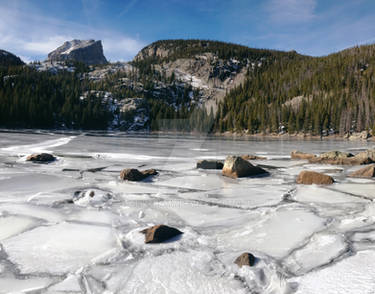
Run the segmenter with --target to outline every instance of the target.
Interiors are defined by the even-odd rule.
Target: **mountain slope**
[[[14,66],[23,65],[24,63],[20,58],[13,54],[9,52],[4,50],[0,50],[0,66]]]
[[[297,59],[281,59],[270,65],[250,74],[243,85],[235,89],[228,94],[220,106],[215,128],[220,131],[246,131],[251,133],[288,131],[289,133],[300,132],[317,134],[338,133],[344,134],[348,132],[367,130],[373,128],[375,123],[375,45],[366,45],[345,50],[325,57]]]

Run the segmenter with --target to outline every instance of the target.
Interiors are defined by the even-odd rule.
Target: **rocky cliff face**
[[[66,61],[70,60],[82,62],[88,65],[104,64],[108,63],[103,53],[103,49],[101,41],[89,40],[74,40],[66,42],[55,50],[48,54],[48,61]]]
[[[222,100],[227,92],[240,84],[244,81],[247,70],[261,65],[260,61],[251,60],[247,58],[238,59],[233,57],[224,58],[218,54],[209,50],[210,42],[202,42],[192,43],[190,48],[179,48],[173,40],[169,43],[154,43],[144,48],[138,53],[134,59],[135,64],[150,61],[152,61],[154,70],[167,77],[173,77],[177,80],[188,85],[191,85],[193,89],[200,92],[201,103],[205,106],[207,110],[213,109],[215,113],[218,102]],[[191,54],[180,53],[183,51],[191,52]]]
[[[4,50],[0,50],[0,66],[10,66],[23,65],[24,63],[20,58],[13,54],[9,52]]]

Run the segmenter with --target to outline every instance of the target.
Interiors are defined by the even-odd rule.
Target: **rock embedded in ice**
[[[26,161],[38,162],[42,163],[46,163],[51,162],[56,160],[56,156],[55,158],[52,154],[46,153],[42,153],[38,154],[34,154],[30,155],[26,158]]]
[[[142,171],[140,171],[137,169],[125,169],[120,172],[120,177],[122,180],[135,181],[141,181],[146,178],[150,176],[156,175],[158,174],[156,170],[154,169],[150,169]]]
[[[299,151],[295,150],[291,152],[291,159],[310,159],[316,157],[316,155],[308,153],[306,153]]]
[[[108,201],[112,199],[112,195],[108,192],[96,189],[91,189],[80,192],[77,196],[73,197],[73,201],[76,205],[83,206],[88,206],[101,207],[105,205]]]
[[[184,233],[175,228],[164,225],[157,225],[143,230],[142,229],[141,233],[145,234],[145,243],[161,243],[179,235],[183,234]]]
[[[202,169],[222,169],[223,167],[223,163],[222,161],[214,160],[200,160],[199,162],[198,160],[196,167]]]
[[[332,177],[318,172],[303,170],[305,171],[301,171],[297,178],[296,182],[299,184],[312,185],[310,184],[325,185],[333,184],[334,181]]]
[[[267,171],[257,166],[252,165],[251,163],[237,156],[228,156],[224,162],[224,166],[222,171],[223,175],[231,178],[235,178],[253,176],[263,174],[267,174]]]
[[[375,165],[373,164],[368,166],[367,166],[358,170],[354,172],[349,175],[351,177],[368,178],[370,178],[375,177]]]
[[[255,256],[253,254],[246,252],[237,257],[236,260],[233,262],[236,264],[240,267],[245,266],[253,266],[255,263]]]

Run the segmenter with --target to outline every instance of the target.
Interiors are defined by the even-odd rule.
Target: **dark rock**
[[[200,160],[199,162],[198,160],[196,167],[202,169],[222,169],[224,165],[222,161],[212,160]]]
[[[300,184],[310,185],[313,184],[322,185],[326,185],[333,184],[334,180],[332,177],[324,174],[312,171],[301,171],[299,175],[298,174],[297,183]]]
[[[304,159],[302,160],[308,159],[306,160],[311,159],[317,157],[314,154],[306,153],[295,150],[291,152],[291,159]]]
[[[245,252],[238,257],[236,259],[234,262],[236,264],[240,267],[245,266],[253,266],[255,263],[255,256],[250,253]]]
[[[160,243],[168,240],[176,236],[183,234],[184,233],[175,228],[164,225],[157,225],[143,230],[142,229],[141,233],[145,234],[145,243]]]
[[[48,61],[67,61],[71,60],[81,62],[89,65],[104,64],[108,63],[103,53],[103,49],[101,41],[89,40],[72,40],[64,43],[64,44],[48,54]]]
[[[120,172],[120,177],[122,180],[135,181],[140,181],[150,176],[156,175],[159,173],[154,169],[150,169],[142,171],[140,171],[137,169],[125,169]]]
[[[35,154],[29,155],[26,159],[26,161],[38,162],[43,163],[51,162],[57,159],[53,155],[46,153],[41,153],[39,154]]]
[[[228,156],[225,161],[222,173],[225,176],[233,178],[243,177],[254,176],[262,174],[267,174],[268,172],[261,168],[257,166],[252,165],[251,163],[237,156]]]
[[[351,177],[366,178],[370,178],[375,177],[375,165],[373,164],[368,166],[367,166],[358,170],[354,172],[349,175]]]

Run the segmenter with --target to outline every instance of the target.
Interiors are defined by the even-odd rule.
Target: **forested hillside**
[[[161,130],[211,132],[280,133],[307,133],[315,135],[340,134],[373,129],[375,122],[375,45],[356,47],[323,57],[312,57],[301,55],[293,51],[289,52],[261,49],[254,49],[234,44],[213,41],[195,40],[166,40],[156,42],[142,49],[132,62],[88,67],[78,63],[69,63],[57,69],[53,67],[40,68],[47,65],[24,66],[22,61],[12,58],[12,62],[0,64],[0,127],[103,129],[111,128],[125,130]]]
[[[359,131],[373,128],[375,121],[375,45],[368,45],[349,49],[325,57],[313,58],[281,58],[255,71],[249,73],[247,80],[244,84],[230,92],[220,106],[214,129],[221,131],[229,130],[234,131],[247,130],[252,133],[263,132],[277,132],[284,130],[290,133],[297,132],[310,132],[314,134],[333,132],[342,134],[352,131]]]
[[[101,97],[91,96],[84,100],[80,99],[82,91],[88,87],[88,81],[79,78],[76,73],[62,72],[58,74],[54,74],[49,72],[38,72],[33,69],[26,66],[14,66],[10,67],[0,67],[0,126],[5,127],[48,128],[57,128],[61,127],[74,128],[105,129],[111,116],[108,112],[105,103]]]

